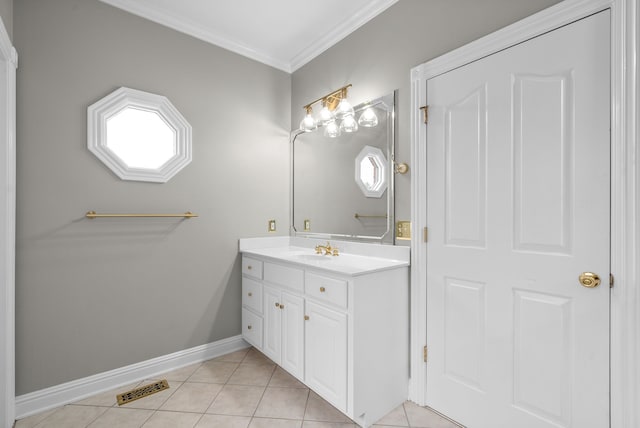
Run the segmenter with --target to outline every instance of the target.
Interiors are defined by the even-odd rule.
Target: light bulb
[[[340,130],[343,132],[348,133],[352,133],[357,131],[358,129],[358,124],[353,115],[347,115],[349,116],[344,116],[340,125]]]
[[[318,121],[320,125],[325,125],[331,121],[334,120],[334,116],[327,106],[324,106],[321,110],[319,114],[319,119]]]
[[[309,132],[313,131],[317,128],[317,124],[315,119],[311,116],[311,111],[308,111],[307,115],[303,119],[300,124],[300,130],[305,132]]]
[[[332,120],[325,125],[324,134],[325,137],[334,138],[340,136],[341,132],[340,128],[337,124],[335,120]]]
[[[337,107],[336,110],[335,114],[336,118],[341,119],[346,116],[350,115],[353,116],[354,114],[354,110],[353,108],[346,98],[342,98]]]
[[[358,120],[358,125],[365,127],[375,127],[378,123],[378,119],[373,108],[368,106],[361,115]]]

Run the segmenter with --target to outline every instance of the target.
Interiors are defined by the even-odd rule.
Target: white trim
[[[19,419],[73,402],[139,381],[151,378],[176,369],[190,365],[203,362],[222,355],[250,347],[239,335],[207,344],[184,350],[138,363],[58,385],[16,397],[16,414]]]
[[[410,346],[411,376],[409,384],[409,399],[421,405],[426,405],[426,366],[421,358],[423,346],[426,346],[426,287],[418,286],[426,282],[426,242],[422,239],[411,239],[411,285],[410,306],[411,322],[410,326],[411,336]],[[414,236],[419,237],[426,226],[426,214],[427,210],[426,197],[426,128],[423,123],[422,111],[414,106],[426,106],[426,81],[417,70],[413,68],[411,83],[411,112],[410,120],[411,154],[412,171],[411,176],[411,220],[414,230]]]
[[[367,6],[357,13],[347,17],[332,28],[327,27],[323,37],[316,40],[300,52],[291,58],[283,58],[266,51],[260,51],[220,33],[214,28],[193,23],[177,17],[158,9],[156,5],[138,3],[130,0],[100,0],[105,3],[165,26],[257,61],[289,73],[292,73],[344,38],[398,1],[399,0],[372,0]]]
[[[611,46],[611,101],[612,187],[611,270],[616,280],[611,296],[611,428],[631,428],[640,426],[640,412],[637,407],[640,397],[640,282],[638,267],[640,252],[640,153],[638,145],[638,112],[640,108],[638,93],[638,24],[640,20],[637,0],[566,0],[541,12],[433,60],[412,69],[412,163],[415,168],[412,177],[412,222],[417,231],[426,226],[424,199],[426,192],[425,150],[426,130],[420,120],[419,107],[426,103],[426,80],[604,9],[612,9]],[[412,345],[410,399],[422,405],[426,402],[426,367],[422,360],[422,348],[426,339],[426,244],[415,239],[412,243],[412,290],[411,315]]]
[[[0,425],[11,427],[15,419],[15,229],[16,161],[16,71],[18,59],[17,53],[12,44],[3,22],[0,17],[0,65],[3,69],[0,73],[0,92],[4,94],[1,100],[0,112],[3,116],[0,120],[0,129],[4,128],[0,135],[0,181],[0,229],[0,275],[0,312],[2,316],[0,323],[0,340],[2,340],[0,362],[0,386]]]
[[[192,127],[167,97],[125,87],[121,87],[87,107],[87,148],[117,175],[124,180],[128,180],[165,183],[189,164],[192,160]],[[139,110],[156,113],[163,120],[166,127],[174,131],[174,154],[160,166],[156,168],[142,168],[130,166],[114,151],[109,147],[107,131],[108,121],[117,114],[130,107]]]
[[[399,0],[373,0],[368,3],[366,8],[361,10],[357,13],[346,17],[344,21],[338,23],[335,27],[326,29],[324,37],[319,38],[289,60],[289,72],[292,73],[309,62],[329,48],[337,43],[397,2]]]

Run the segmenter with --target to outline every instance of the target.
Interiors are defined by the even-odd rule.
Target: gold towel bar
[[[354,216],[356,219],[363,218],[387,218],[387,215],[362,215],[357,213],[356,212]]]
[[[88,211],[85,216],[90,219],[101,218],[130,218],[153,217],[175,217],[190,218],[197,217],[199,216],[188,211],[182,214],[100,214],[93,211]]]

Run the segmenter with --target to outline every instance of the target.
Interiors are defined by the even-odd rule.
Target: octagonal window
[[[107,119],[107,148],[117,156],[130,168],[158,169],[176,154],[176,133],[156,112],[141,110],[137,108],[128,107]]]
[[[355,162],[355,180],[358,185],[366,197],[372,197],[381,198],[387,187],[387,161],[382,151],[378,148],[369,146],[365,146],[357,156]]]
[[[191,126],[166,97],[128,88],[120,88],[94,104],[88,108],[88,148],[119,177],[126,180],[165,182],[175,175],[191,161]]]

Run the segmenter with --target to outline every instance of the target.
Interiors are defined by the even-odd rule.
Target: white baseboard
[[[16,397],[16,418],[19,419],[70,403],[75,402],[96,394],[107,391],[149,378],[186,366],[198,363],[235,351],[251,346],[239,335],[233,337],[166,355],[138,363],[72,381]]]

